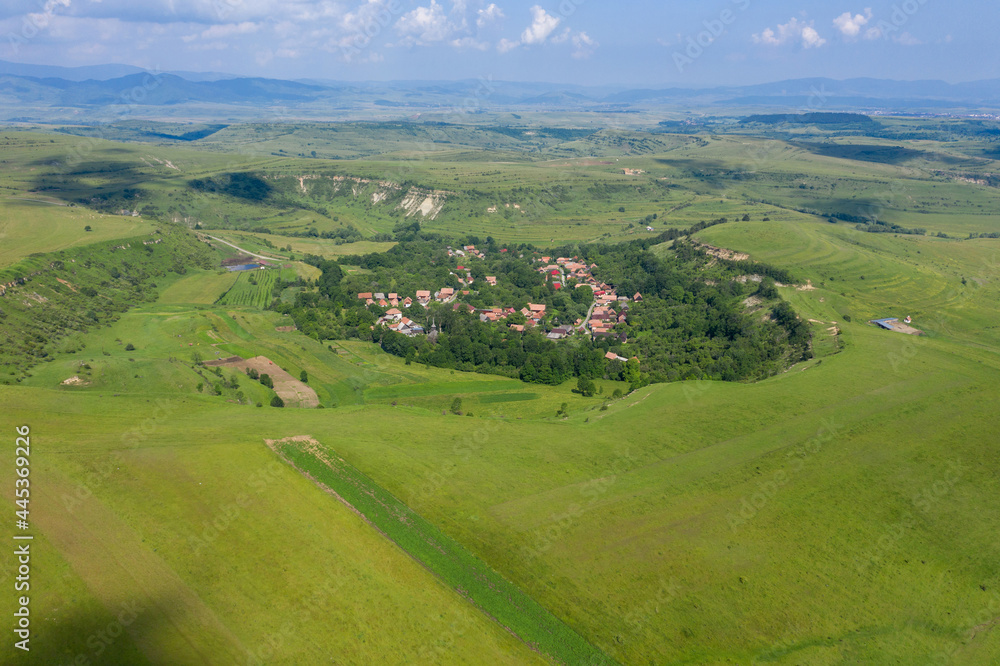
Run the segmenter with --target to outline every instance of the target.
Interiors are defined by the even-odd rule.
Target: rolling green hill
[[[648,153],[625,153],[649,137],[619,135],[616,157],[532,159],[510,164],[437,153],[417,159],[328,162],[99,142],[84,168],[64,166],[78,138],[6,131],[0,210],[12,220],[2,274],[31,279],[0,296],[2,421],[13,445],[15,424],[31,427],[32,647],[30,662],[4,645],[3,663],[183,663],[525,663],[994,664],[1000,657],[1000,459],[997,455],[1000,326],[1000,240],[967,235],[996,232],[997,189],[959,176],[993,162],[950,164],[937,142],[884,142],[923,155],[897,164],[863,159],[856,151],[743,135],[673,137]],[[372,240],[407,218],[372,198],[382,181],[449,194],[439,216],[423,227],[461,240],[471,235],[546,245],[645,238],[723,216],[731,221],[697,231],[694,240],[788,270],[798,282],[777,287],[812,333],[813,358],[756,383],[693,381],[656,384],[613,399],[626,384],[598,378],[595,397],[574,392],[575,382],[552,386],[405,362],[366,342],[312,339],[267,305],[271,282],[219,271],[221,255],[188,230],[195,225],[226,227],[225,238],[247,250],[337,257],[391,248]],[[264,357],[316,391],[319,409],[269,408],[273,391],[233,369],[214,371],[205,360]],[[939,235],[868,233],[832,214],[865,214]],[[272,193],[254,203],[224,190],[232,173],[254,174]],[[134,218],[100,212],[127,189],[155,210]],[[870,319],[910,315],[923,336],[908,336],[871,326]],[[349,224],[367,238],[355,247],[318,235]],[[2,456],[7,501],[14,502],[14,446]],[[304,176],[354,178],[338,196]],[[290,437],[322,445],[305,453],[267,446]],[[11,198],[30,195],[77,206],[30,208]],[[14,560],[8,553],[0,578],[13,584]],[[192,190],[193,179],[218,183],[221,191]],[[871,146],[873,139],[839,138],[836,145]],[[351,282],[373,274],[348,267]]]

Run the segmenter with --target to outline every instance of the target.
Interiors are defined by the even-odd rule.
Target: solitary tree
[[[308,374],[306,370],[302,370],[300,374],[300,380],[304,383],[308,383]]]
[[[455,397],[451,405],[451,412],[454,414],[461,414],[462,406],[462,399],[459,397]]]
[[[259,379],[260,383],[268,388],[273,388],[273,382],[269,375],[265,373],[266,374],[260,374]]]
[[[596,390],[596,387],[593,381],[585,377],[580,377],[578,381],[577,388],[578,392],[586,397],[590,397],[594,395]]]
[[[279,396],[275,395],[271,400],[270,405],[273,407],[281,408],[285,407],[285,403]]]

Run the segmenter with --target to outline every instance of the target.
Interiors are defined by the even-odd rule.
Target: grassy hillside
[[[23,197],[10,197],[0,203],[0,269],[9,266],[32,254],[51,252],[87,244],[140,235],[152,232],[155,227],[144,219],[119,216],[105,216],[86,209],[67,206],[57,201],[53,202],[44,196],[27,194]]]
[[[414,160],[405,177],[429,189],[460,192],[429,227],[445,232],[548,241],[635,237],[655,211],[655,230],[718,218],[751,218],[703,229],[695,239],[792,271],[800,283],[779,288],[813,332],[816,357],[759,384],[683,382],[650,386],[613,401],[618,382],[597,381],[603,394],[586,398],[571,389],[408,364],[367,343],[314,340],[294,330],[291,319],[261,308],[263,285],[218,269],[219,254],[181,229],[127,218],[80,241],[73,227],[97,209],[82,204],[34,219],[54,231],[36,242],[24,231],[1,272],[32,279],[2,297],[4,424],[32,426],[32,663],[71,663],[79,654],[95,663],[553,663],[457,588],[420,564],[433,543],[394,542],[282,460],[264,441],[307,436],[324,444],[344,479],[363,479],[358,505],[378,497],[399,515],[420,517],[419,533],[455,547],[525,595],[526,603],[613,660],[625,664],[996,663],[1000,657],[1000,463],[996,454],[1000,283],[1000,239],[955,239],[995,230],[996,188],[957,179],[956,173],[987,166],[937,157],[876,162],[759,137],[671,138],[670,144],[606,134],[588,138],[623,156],[501,164],[443,155]],[[253,228],[242,211],[267,220],[278,207],[231,202],[219,193],[182,194],[182,183],[244,169],[290,179],[313,160],[259,159],[145,146],[101,144],[130,165],[148,152],[184,171],[160,165],[59,176],[49,164],[76,139],[9,132],[2,141],[18,141],[0,181],[11,196],[33,191],[41,171],[66,190],[44,192],[66,203],[88,188],[111,192],[137,173],[160,211],[198,199],[216,220]],[[339,229],[356,218],[356,228],[384,234],[399,217],[360,197],[337,196],[324,217],[313,211],[322,201],[308,192],[276,217],[291,231]],[[267,408],[273,392],[240,372],[203,367],[201,362],[232,356],[265,356],[296,378],[304,371],[322,409]],[[327,239],[239,232],[225,237],[251,251],[279,248],[335,256],[345,246]],[[867,233],[826,215],[872,205],[884,218],[954,238]],[[909,316],[924,336],[906,336],[870,326],[869,318]],[[378,179],[389,161],[336,164],[354,177]],[[507,202],[523,205],[521,216],[485,210]],[[8,552],[0,579],[12,583],[13,559]],[[99,638],[115,622],[124,626],[113,641]],[[5,498],[13,502],[13,472],[8,471]],[[14,470],[13,446],[0,463]],[[565,663],[592,663],[567,651]],[[0,661],[16,659],[8,644]]]

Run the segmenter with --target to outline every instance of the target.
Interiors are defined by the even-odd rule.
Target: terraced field
[[[218,305],[256,308],[261,309],[269,305],[273,297],[273,290],[279,274],[276,270],[241,271],[235,283],[218,301]]]

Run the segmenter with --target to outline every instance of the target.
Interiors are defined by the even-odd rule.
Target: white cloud
[[[249,22],[244,22],[236,24],[226,24],[214,25],[208,28],[201,33],[201,37],[205,39],[220,39],[236,35],[252,34],[257,32],[261,28],[260,24]]]
[[[923,41],[915,37],[908,32],[904,32],[892,40],[901,45],[908,46],[913,46],[922,45]]]
[[[862,29],[872,18],[873,14],[871,8],[866,8],[864,14],[857,14],[853,15],[849,12],[846,12],[834,19],[833,24],[841,33],[845,37],[851,39],[857,38],[861,33]]]
[[[820,47],[826,43],[826,40],[820,36],[818,32],[813,27],[810,26],[803,28],[801,35],[804,48]]]
[[[270,49],[265,50],[257,52],[255,56],[255,59],[258,65],[263,67],[270,63],[274,57],[274,52]]]
[[[395,25],[395,29],[403,35],[402,43],[412,45],[424,45],[430,43],[443,41],[450,37],[454,30],[445,13],[443,7],[432,0],[429,7],[419,7],[401,17]]]
[[[489,48],[489,44],[478,40],[472,37],[466,37],[462,38],[456,38],[449,42],[450,45],[458,49],[465,49],[470,48],[484,51]]]
[[[533,21],[531,25],[525,29],[521,36],[521,42],[525,45],[530,45],[543,44],[557,27],[562,22],[560,18],[550,15],[540,5],[535,5],[530,10],[533,16]]]
[[[490,3],[486,8],[478,10],[476,23],[479,28],[483,28],[492,23],[498,20],[505,18],[505,15],[501,8],[494,3]]]
[[[514,50],[520,46],[520,42],[516,41],[512,41],[505,38],[500,40],[497,46],[497,50],[502,54]]]
[[[585,58],[590,56],[599,44],[585,32],[579,32],[572,37],[572,42],[575,48],[573,55],[574,58]]]
[[[572,32],[571,28],[567,27],[560,33],[550,38],[551,43],[556,44],[562,44],[567,42],[570,38]]]
[[[777,25],[777,32],[770,28],[752,36],[755,43],[773,46],[779,46],[788,43],[800,42],[805,49],[822,47],[826,42],[813,27],[813,22],[805,22],[793,17],[788,23]]]

